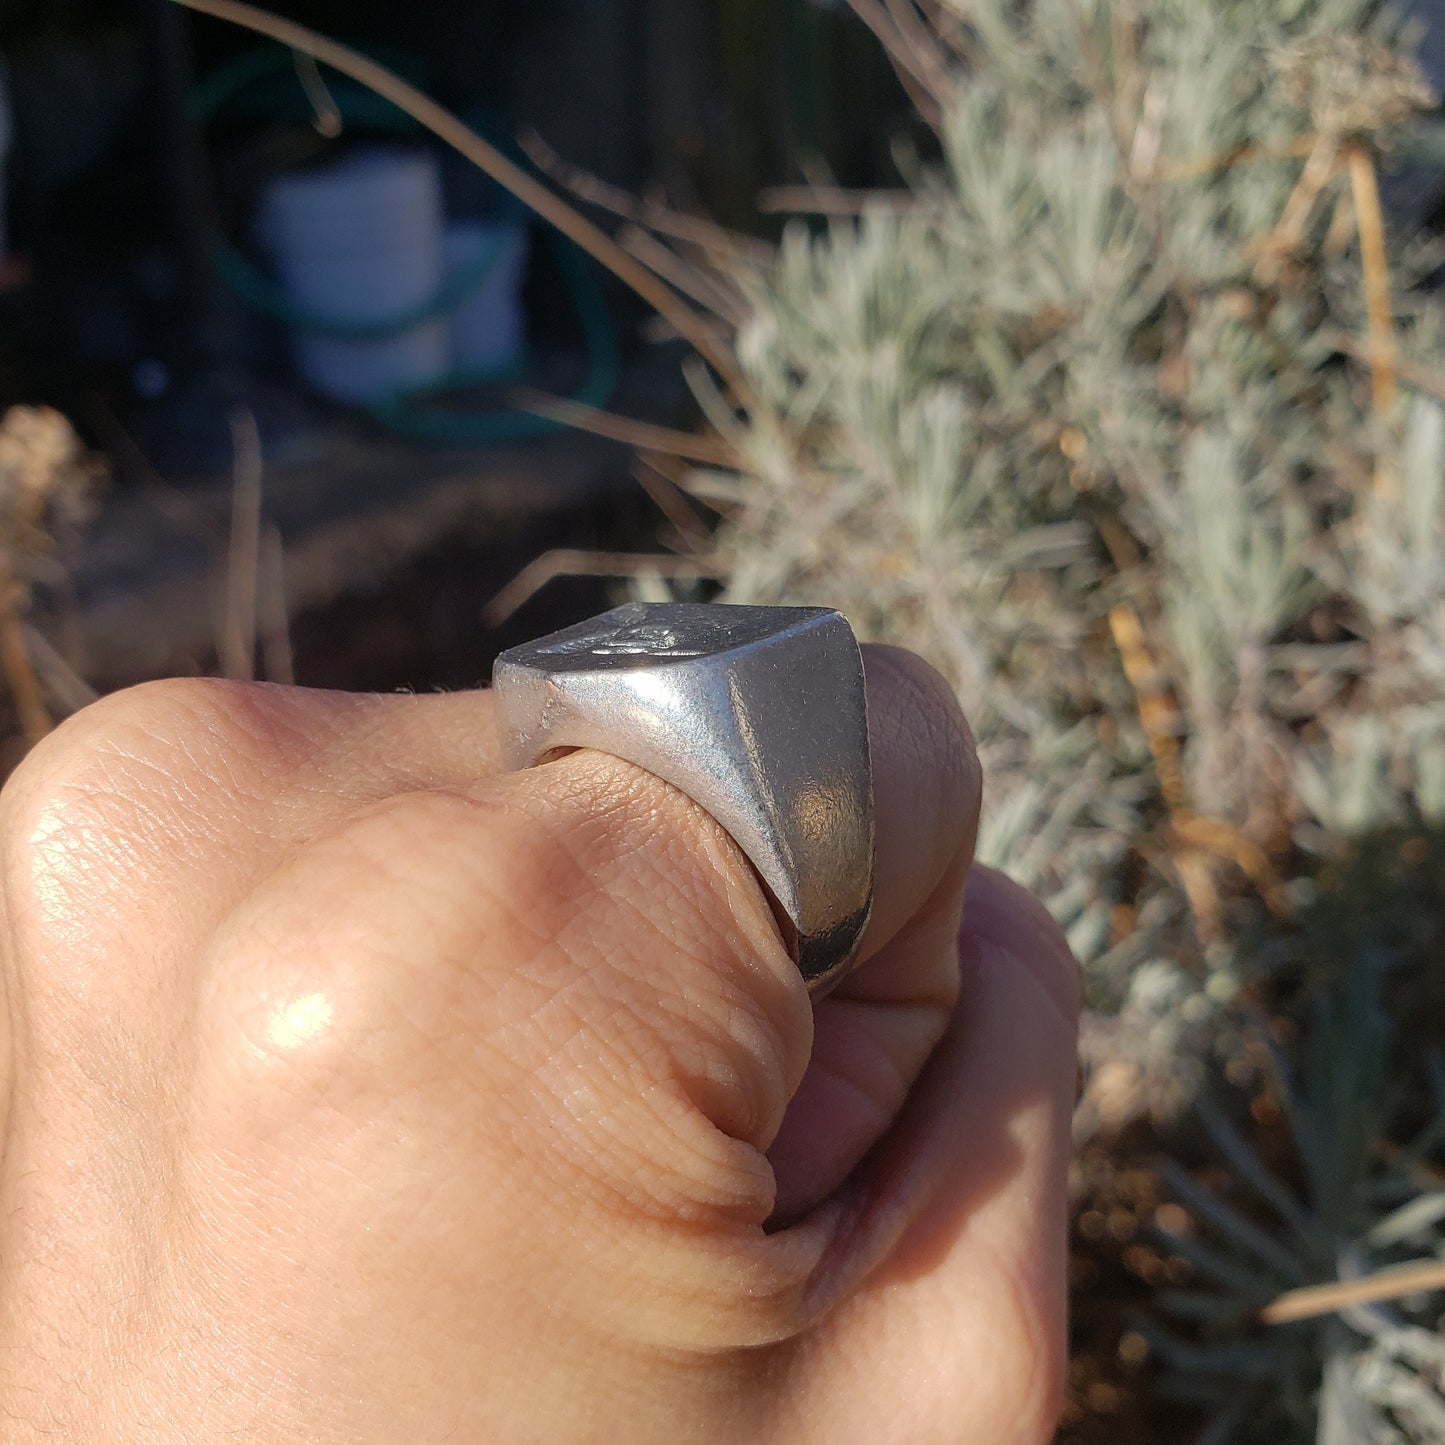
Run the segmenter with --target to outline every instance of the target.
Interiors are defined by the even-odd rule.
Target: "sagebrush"
[[[1430,282],[1441,257],[1431,238],[1383,216],[1377,178],[1433,145],[1435,100],[1409,56],[1410,38],[1363,0],[1036,0],[858,7],[885,36],[937,137],[937,155],[900,150],[907,192],[859,200],[855,214],[796,219],[773,254],[737,251],[724,268],[749,315],[733,340],[750,391],[740,414],[714,399],[711,413],[743,459],[736,470],[693,479],[728,515],[717,541],[728,568],[727,600],[839,605],[865,636],[912,645],[953,680],[977,733],[988,787],[980,854],[1041,892],[1070,934],[1089,982],[1083,1133],[1120,1129],[1141,1113],[1175,1120],[1219,1063],[1246,1066],[1273,1009],[1322,1044],[1260,1086],[1326,1103],[1289,1120],[1302,1180],[1281,1185],[1222,1116],[1213,1132],[1248,1206],[1193,1192],[1202,1227],[1227,1238],[1194,1246],[1202,1288],[1172,1302],[1194,1325],[1193,1343],[1160,1324],[1158,1347],[1212,1414],[1211,1439],[1426,1441],[1445,1438],[1438,1295],[1254,1334],[1270,1293],[1368,1269],[1407,1242],[1412,1259],[1443,1252],[1439,1209],[1415,1199],[1445,1101],[1416,1090],[1436,1027],[1398,1026],[1424,995],[1400,974],[1439,971],[1438,899],[1415,900],[1425,920],[1382,944],[1305,943],[1330,877],[1383,837],[1418,851],[1445,822],[1445,309]],[[1387,1169],[1373,1146],[1416,1126],[1426,1132]]]

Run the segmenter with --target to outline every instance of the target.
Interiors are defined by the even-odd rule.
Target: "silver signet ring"
[[[872,905],[874,849],[873,797],[862,659],[853,631],[840,613],[824,608],[632,603],[499,655],[493,671],[493,693],[504,767],[524,769],[573,748],[594,748],[634,763],[679,788],[721,823],[749,859],[769,892],[785,940],[811,993],[821,993],[838,981],[852,962]]]

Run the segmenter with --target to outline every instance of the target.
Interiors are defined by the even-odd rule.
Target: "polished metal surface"
[[[505,766],[525,769],[565,749],[594,748],[635,763],[678,787],[719,821],[749,858],[771,894],[789,947],[811,992],[820,993],[838,981],[851,963],[871,906],[873,879],[873,802],[863,674],[860,650],[846,619],[831,609],[633,603],[501,654],[493,672],[495,707]]]

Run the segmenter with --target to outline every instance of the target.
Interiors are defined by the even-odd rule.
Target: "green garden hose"
[[[446,279],[433,295],[391,317],[366,321],[316,314],[298,306],[236,246],[225,240],[214,249],[214,265],[227,286],[252,307],[290,328],[347,340],[381,340],[450,314],[483,284],[502,255],[504,241],[492,236],[480,255]],[[526,363],[496,370],[447,372],[422,385],[407,386],[368,407],[379,423],[400,434],[440,444],[479,444],[515,441],[560,430],[560,423],[524,412],[470,412],[425,404],[427,398],[487,383],[525,380]],[[283,46],[265,46],[244,54],[213,72],[197,89],[194,103],[200,119],[209,122],[227,110],[269,120],[292,119],[304,123],[315,111],[300,82],[291,52]],[[615,391],[620,372],[620,347],[593,263],[571,240],[548,228],[547,239],[581,327],[588,363],[587,375],[570,399],[591,407],[605,406]],[[371,132],[412,138],[420,128],[389,101],[346,77],[327,77],[328,94],[344,122]],[[477,114],[474,127],[521,165],[528,162],[495,118]],[[520,202],[508,195],[503,205],[504,219],[519,219],[526,213]]]

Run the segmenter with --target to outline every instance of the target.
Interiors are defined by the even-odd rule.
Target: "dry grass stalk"
[[[1141,621],[1132,606],[1118,605],[1109,613],[1109,625],[1128,681],[1134,690],[1138,715],[1154,760],[1162,797],[1171,815],[1171,828],[1176,844],[1173,854],[1174,869],[1190,905],[1201,940],[1208,941],[1218,936],[1222,923],[1222,902],[1208,857],[1188,836],[1192,815],[1187,802],[1179,744],[1182,719],[1164,672],[1146,643]]]
[[[720,318],[731,328],[735,328],[746,320],[746,304],[733,288],[720,281],[712,269],[704,269],[687,260],[662,242],[649,230],[638,223],[625,227],[619,238],[619,244],[680,293],[689,297],[711,314]]]
[[[656,200],[640,198],[561,158],[536,131],[524,131],[518,139],[523,151],[540,171],[583,203],[593,205],[645,229],[687,245],[714,265],[718,283],[727,285],[731,268],[739,262],[765,263],[770,253],[766,244],[756,238],[729,230],[708,219],[679,212]]]
[[[1184,721],[1164,670],[1149,647],[1137,611],[1123,603],[1110,611],[1109,625],[1126,676],[1135,693],[1137,712],[1155,763],[1162,796],[1170,813],[1170,829],[1175,846],[1174,862],[1203,937],[1212,936],[1222,920],[1222,901],[1207,860],[1218,857],[1232,862],[1249,878],[1273,912],[1284,914],[1290,910],[1280,879],[1264,850],[1237,827],[1223,819],[1201,815],[1192,808],[1187,795],[1179,743]]]
[[[735,465],[737,460],[735,450],[721,438],[700,436],[623,417],[573,401],[523,389],[513,394],[514,403],[518,408],[575,429],[625,443],[641,450],[667,454],[705,464],[725,467]]]
[[[894,13],[896,7],[877,0],[849,0],[851,7],[882,43],[897,77],[912,101],[921,119],[936,132],[942,124],[945,101],[953,89],[946,70],[930,52],[919,50],[900,26]]]
[[[920,203],[915,193],[904,190],[851,191],[829,186],[807,185],[771,187],[760,192],[757,203],[759,211],[764,214],[788,214],[857,215],[866,207],[887,206],[911,210]]]
[[[1271,145],[1240,144],[1226,151],[1200,156],[1161,160],[1151,170],[1148,179],[1158,182],[1169,183],[1198,179],[1234,166],[1289,159],[1306,159],[1318,145],[1318,136],[1305,136],[1283,144]]]
[[[1261,1309],[1257,1318],[1264,1324],[1280,1325],[1333,1313],[1352,1306],[1395,1300],[1408,1296],[1445,1289],[1445,1261],[1428,1259],[1387,1267],[1357,1279],[1336,1281],[1303,1287],[1286,1292]]]
[[[232,415],[231,426],[234,453],[231,520],[225,584],[225,604],[219,650],[223,675],[234,680],[249,680],[255,677],[258,572],[259,568],[264,465],[258,429],[253,414],[245,408]]]
[[[693,579],[725,575],[722,562],[706,555],[671,557],[654,554],[618,553],[556,548],[535,559],[488,602],[483,610],[483,617],[488,626],[498,627],[546,584],[559,576],[641,577]]]
[[[1171,694],[1165,671],[1156,660],[1145,639],[1142,623],[1133,607],[1122,603],[1109,613],[1109,626],[1126,675],[1135,692],[1137,708],[1155,764],[1162,796],[1171,813],[1177,816],[1188,811],[1178,739],[1181,727],[1180,711]]]
[[[948,58],[938,37],[923,21],[913,0],[885,0],[887,11],[893,21],[900,42],[910,58],[910,67],[942,106],[952,93],[953,82]]]
[[[80,674],[68,659],[60,653],[38,629],[26,622],[23,627],[25,646],[45,693],[67,715],[79,711],[97,700],[100,695]]]
[[[314,58],[308,55],[293,51],[294,69],[304,92],[313,109],[313,124],[322,138],[333,139],[339,137],[343,129],[343,121],[340,110],[330,92]]]
[[[1336,176],[1339,152],[1336,140],[1330,136],[1319,136],[1315,140],[1299,178],[1274,229],[1259,247],[1260,255],[1254,271],[1255,283],[1261,286],[1272,286],[1278,281],[1285,262],[1299,250],[1320,195]]]
[[[287,685],[295,684],[294,658],[290,633],[290,611],[286,593],[284,546],[279,528],[272,523],[265,527],[261,537],[257,614],[264,674],[269,681]]]
[[[27,646],[19,606],[8,596],[0,605],[0,664],[3,669],[27,742],[33,746],[49,732],[53,725]]]
[[[675,530],[679,544],[683,549],[704,550],[711,544],[711,530],[692,508],[681,480],[666,468],[666,458],[654,453],[642,453],[634,465],[632,475]]]
[[[1383,219],[1374,160],[1362,145],[1353,145],[1346,155],[1359,237],[1370,347],[1372,401],[1377,419],[1384,424],[1393,412],[1398,398],[1396,350]],[[1377,461],[1374,485],[1377,495],[1391,496],[1395,488],[1387,466]]]
[[[1445,371],[1396,354],[1393,360],[1394,375],[1409,386],[1445,402]],[[1369,366],[1372,350],[1369,340],[1361,341],[1342,332],[1333,334],[1331,342],[1338,350]]]

